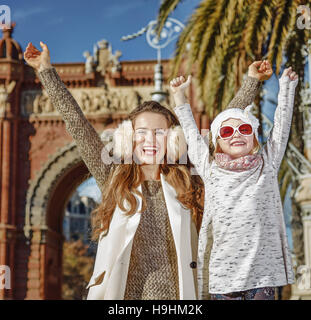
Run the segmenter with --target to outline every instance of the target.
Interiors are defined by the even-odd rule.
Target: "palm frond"
[[[220,0],[215,7],[215,9],[211,15],[208,26],[203,38],[202,37],[201,49],[199,53],[198,60],[199,67],[198,77],[200,81],[203,81],[207,70],[207,65],[210,58],[215,51],[216,47],[216,38],[220,33],[220,27],[219,22],[221,22],[224,17],[227,8],[230,0]]]
[[[206,35],[210,21],[215,10],[217,5],[215,1],[211,0],[202,1],[202,2],[192,16],[192,20],[197,22],[193,25],[192,35],[193,37],[191,43],[191,53],[190,57],[191,63],[196,62],[202,49],[201,49],[203,37]]]
[[[271,38],[269,45],[268,52],[268,59],[273,63],[275,63],[276,67],[276,72],[278,75],[282,63],[283,53],[283,48],[286,42],[289,30],[293,29],[293,24],[294,20],[292,15],[293,15],[293,9],[296,5],[293,0],[277,0],[276,3],[276,15],[275,20],[272,31]],[[296,11],[294,13],[296,16]]]
[[[228,89],[227,83],[233,83],[236,78],[233,71],[234,67],[234,62],[241,53],[240,48],[240,44],[242,37],[245,23],[247,19],[247,13],[237,1],[231,1],[228,5],[225,11],[225,14],[219,28],[220,32],[215,38],[215,51],[213,55],[217,58],[216,59],[208,62],[207,67],[208,70],[212,69],[216,77],[213,82],[216,82],[216,86],[210,82],[206,81],[209,85],[203,87],[202,90],[204,101],[211,101],[206,107],[215,109],[213,113],[215,115],[225,107],[224,100],[226,89]],[[235,85],[230,88],[230,92],[231,98],[234,92]],[[206,73],[199,74],[199,80],[200,76],[206,78],[210,75]]]
[[[299,151],[303,154],[304,147],[303,143],[303,139],[301,139],[301,133],[304,130],[303,125],[303,115],[300,111],[300,107],[302,104],[302,92],[303,86],[302,79],[304,79],[305,62],[306,60],[301,50],[302,44],[307,44],[308,37],[308,33],[307,29],[302,30],[297,29],[291,33],[286,43],[285,50],[285,54],[287,58],[287,66],[292,66],[295,71],[299,76],[301,80],[298,84],[296,89],[295,100],[291,130],[291,134],[289,139]]]
[[[185,56],[187,52],[187,48],[188,44],[190,44],[193,27],[197,21],[190,19],[185,28],[182,32],[178,39],[174,55],[174,58],[171,63],[172,69],[171,67],[171,72],[169,76],[170,78],[174,77],[178,74],[182,61]]]
[[[262,45],[271,29],[272,23],[273,12],[274,10],[273,1],[269,0],[265,0],[261,1],[254,1],[251,7],[249,17],[245,29],[245,48],[248,55],[254,60],[261,58],[260,53],[261,55]]]
[[[157,19],[157,26],[156,31],[159,35],[164,25],[167,18],[176,8],[181,1],[182,3],[182,0],[165,0],[163,1],[162,1],[159,11]]]
[[[292,66],[295,71],[299,76],[300,79],[304,79],[305,59],[302,53],[301,47],[303,43],[307,43],[307,30],[302,30],[296,29],[291,32],[287,40],[286,45],[284,49],[285,55],[287,58],[287,65]],[[296,91],[292,122],[290,135],[289,140],[303,155],[304,148],[303,139],[301,139],[301,132],[303,132],[303,115],[300,111],[299,108],[302,103],[302,80],[298,84]],[[282,163],[279,173],[279,182],[281,186],[281,190],[280,191],[282,200],[283,202],[289,184],[291,184],[294,192],[298,186],[295,182],[295,177],[293,172],[288,165],[287,161],[288,155],[286,154]]]
[[[172,62],[173,68],[172,66],[170,77],[176,76],[181,66],[184,57],[187,55],[187,66],[188,71],[191,69],[193,64],[196,63],[198,55],[201,49],[201,45],[202,39],[200,39],[204,36],[208,23],[210,14],[214,11],[215,1],[211,0],[206,1],[202,2],[192,15],[187,23],[185,28],[182,32],[177,42],[173,61]]]

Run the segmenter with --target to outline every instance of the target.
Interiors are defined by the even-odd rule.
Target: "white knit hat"
[[[257,140],[258,142],[258,132],[259,122],[257,118],[251,113],[251,109],[253,108],[253,105],[248,105],[244,110],[239,108],[232,108],[224,110],[224,111],[217,115],[211,125],[212,139],[214,146],[216,146],[216,140],[218,136],[218,132],[220,127],[222,123],[230,118],[243,120],[242,121],[251,125],[255,134]]]

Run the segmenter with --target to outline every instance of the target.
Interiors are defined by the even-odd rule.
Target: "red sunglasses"
[[[241,135],[245,136],[249,136],[253,134],[253,129],[251,125],[250,124],[246,124],[244,123],[239,126],[234,128],[235,127],[229,126],[230,125],[220,127],[218,135],[219,135],[221,139],[227,139],[233,137],[236,131],[238,131]]]

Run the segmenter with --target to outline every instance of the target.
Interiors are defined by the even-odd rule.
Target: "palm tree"
[[[194,67],[197,71],[197,78],[199,82],[202,100],[205,104],[206,110],[211,116],[215,116],[230,100],[241,83],[242,77],[250,63],[256,59],[266,58],[274,64],[278,74],[282,63],[283,50],[289,34],[295,27],[297,12],[297,6],[306,1],[298,0],[264,0],[260,1],[248,0],[202,0],[191,16],[177,42],[175,56],[172,62],[172,71],[171,76],[175,76],[180,69],[182,63],[185,59],[189,71]],[[158,23],[158,31],[162,28],[168,16],[183,0],[163,0],[159,10]]]
[[[269,59],[278,75],[286,57],[286,65],[291,65],[299,75],[300,79],[304,78],[305,60],[301,51],[302,45],[307,43],[308,35],[308,29],[300,29],[296,28],[297,12],[297,6],[310,4],[310,0],[202,0],[189,19],[177,42],[174,59],[172,60],[171,77],[176,76],[181,67],[187,65],[186,72],[197,70],[196,75],[201,99],[205,106],[205,111],[211,119],[229,103],[235,92],[240,86],[243,75],[247,70],[248,65],[254,60]],[[296,91],[296,96],[290,142],[303,154],[304,147],[302,138],[303,126],[302,112],[300,112],[302,83],[300,82]],[[279,175],[280,182],[282,182],[282,196],[284,196],[289,184],[291,184],[294,192],[298,185],[294,175],[285,158],[282,164]],[[158,19],[158,33],[162,29],[168,17],[183,0],[163,0],[159,10]],[[294,250],[299,264],[304,264],[302,239],[294,239]],[[299,205],[292,199],[294,228],[302,228]],[[257,104],[259,115],[261,114],[260,103],[260,97],[258,97]]]
[[[307,43],[307,34],[306,30],[296,29],[291,32],[288,38],[285,49],[285,55],[287,58],[287,65],[293,66],[293,70],[297,70],[300,79],[304,79],[305,61],[302,50],[302,45]],[[303,226],[302,222],[301,209],[296,201],[294,197],[292,197],[292,225],[293,245],[295,257],[296,257],[297,265],[304,265],[305,261],[304,253]],[[302,95],[303,83],[300,81],[296,90],[296,94],[294,107],[293,118],[291,129],[291,134],[289,139],[289,143],[293,144],[302,155],[304,152],[304,146],[302,137],[303,129],[303,113],[299,110],[302,103]],[[287,155],[284,159],[279,174],[279,179],[282,184],[282,190],[283,200],[286,191],[289,185],[292,184],[293,195],[299,186],[299,182],[296,178],[296,176],[292,169],[288,165],[288,157],[291,155]]]

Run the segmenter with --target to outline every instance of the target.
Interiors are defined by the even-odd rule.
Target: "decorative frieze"
[[[112,89],[109,90],[107,87],[102,87],[98,88],[81,89],[79,88],[70,89],[72,94],[85,114],[109,114],[118,112],[119,113],[128,113],[138,106],[144,98],[150,101],[150,93],[152,89],[146,89],[141,93],[132,88]],[[49,99],[45,90],[29,90],[22,92],[21,98],[21,114],[24,116],[28,116],[33,114],[40,115],[58,115],[58,112]]]
[[[11,81],[9,85],[5,86],[6,85],[1,85],[0,88],[0,117],[2,117],[6,114],[4,113],[10,109],[9,99],[9,96],[14,89],[16,84],[16,82],[15,81]]]

